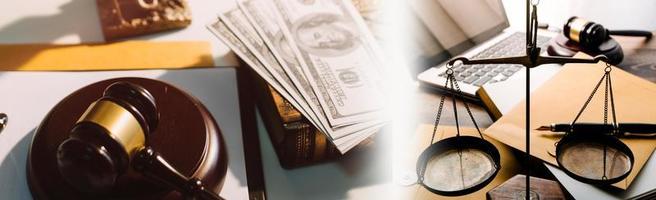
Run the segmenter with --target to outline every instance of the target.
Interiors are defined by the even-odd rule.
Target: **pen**
[[[4,113],[0,113],[0,133],[2,132],[7,125],[8,121],[8,116]]]
[[[558,124],[553,124],[546,126],[542,126],[536,129],[540,131],[563,132],[570,132],[568,131],[576,132],[599,133],[612,133],[616,136],[621,137],[652,137],[656,136],[656,124],[644,123],[618,123],[617,128],[615,128],[612,124],[590,123],[577,123],[572,126],[569,124],[560,123]]]

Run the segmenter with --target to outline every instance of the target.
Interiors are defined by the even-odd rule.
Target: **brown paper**
[[[199,41],[174,41],[160,42],[138,41],[126,41],[113,43],[101,44],[60,45],[50,44],[20,44],[0,45],[0,70],[41,71],[77,71],[100,70],[122,70],[145,69],[165,69],[199,67],[210,67],[214,65],[209,42]]]
[[[597,64],[567,64],[552,78],[531,94],[531,121],[530,125],[531,155],[541,159],[553,165],[558,166],[555,158],[547,152],[555,153],[555,143],[561,137],[545,132],[535,131],[536,128],[553,123],[571,123],[604,73],[605,63]],[[652,83],[625,72],[618,68],[613,67],[611,77],[618,123],[626,122],[645,123],[656,123],[656,85]],[[485,131],[485,134],[519,150],[525,151],[525,104],[524,100]],[[627,144],[635,156],[635,163],[632,171],[626,179],[613,185],[622,189],[627,189],[640,171],[656,146],[656,139],[638,139],[620,138],[623,142]],[[604,86],[602,83],[597,93],[577,122],[590,122],[603,123]],[[577,57],[586,57],[578,53]]]

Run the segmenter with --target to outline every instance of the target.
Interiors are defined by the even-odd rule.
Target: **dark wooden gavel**
[[[147,136],[157,127],[159,116],[154,97],[145,89],[141,86],[126,82],[118,82],[106,87],[102,97],[90,105],[71,130],[70,136],[59,145],[57,151],[57,164],[59,171],[66,182],[79,191],[91,195],[102,195],[110,193],[118,177],[126,173],[130,167],[148,178],[181,192],[190,198],[207,199],[223,199],[215,193],[205,188],[203,184],[199,179],[187,177],[179,172],[158,153],[147,145]]]
[[[652,33],[648,31],[632,30],[609,30],[597,23],[593,22],[574,16],[568,19],[567,23],[563,26],[563,35],[567,38],[578,43],[582,46],[588,48],[597,47],[605,41],[610,39],[610,35],[635,36],[650,38],[652,37]]]

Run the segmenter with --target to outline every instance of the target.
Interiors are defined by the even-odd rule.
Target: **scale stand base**
[[[488,200],[496,200],[505,199],[520,200],[529,199],[533,200],[546,199],[566,199],[564,194],[560,186],[557,182],[540,178],[534,177],[530,177],[531,184],[530,185],[530,198],[526,198],[526,190],[525,185],[526,175],[518,174],[508,180],[492,190],[487,192],[486,196]]]

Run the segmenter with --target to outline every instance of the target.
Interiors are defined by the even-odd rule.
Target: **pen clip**
[[[0,113],[0,133],[2,133],[2,132],[7,125],[8,123],[8,116],[4,113]]]

